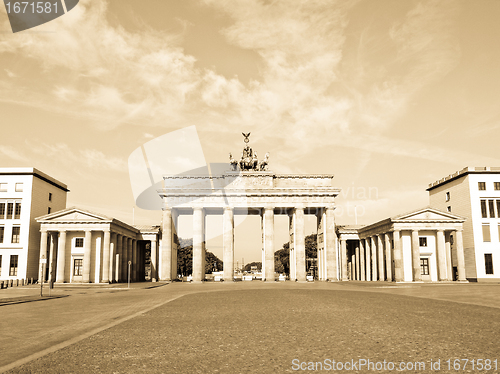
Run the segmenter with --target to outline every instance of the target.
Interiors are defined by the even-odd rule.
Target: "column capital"
[[[234,207],[232,206],[224,206],[224,211],[233,211],[234,209]]]

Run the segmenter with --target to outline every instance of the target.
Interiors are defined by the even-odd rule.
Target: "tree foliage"
[[[192,274],[192,268],[193,252],[192,239],[185,239],[179,238],[179,242],[181,243],[181,247],[178,249],[177,256],[177,272],[183,276],[187,275]],[[210,274],[214,271],[219,271],[223,270],[223,262],[215,255],[212,252],[206,251],[205,256],[205,273]]]
[[[290,249],[290,243],[288,242],[283,244],[283,248],[275,252],[275,270],[277,273],[281,273],[290,274],[290,261],[289,257]],[[305,237],[305,246],[306,258],[317,258],[317,234],[311,234]]]

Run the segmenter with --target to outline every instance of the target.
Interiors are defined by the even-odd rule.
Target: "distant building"
[[[486,281],[500,281],[500,167],[467,167],[429,185],[428,189],[431,207],[453,213],[468,219],[464,222],[463,236],[465,259],[466,275],[469,280]]]
[[[65,208],[68,189],[66,185],[42,172],[34,168],[0,168],[0,280],[17,279],[38,279],[40,242],[40,225],[34,218],[53,212],[58,211]]]

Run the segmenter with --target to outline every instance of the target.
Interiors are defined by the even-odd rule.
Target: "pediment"
[[[464,220],[464,218],[450,213],[430,208],[423,209],[395,217],[391,220],[396,221],[449,221]]]
[[[38,221],[49,222],[97,222],[108,221],[112,219],[103,215],[91,212],[76,208],[68,209],[53,213],[37,218]]]

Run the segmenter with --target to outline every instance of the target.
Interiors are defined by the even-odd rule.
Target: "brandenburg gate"
[[[207,215],[223,215],[223,265],[225,281],[232,281],[234,274],[234,215],[260,215],[262,236],[262,272],[264,281],[275,281],[274,254],[275,250],[274,229],[275,215],[280,214],[289,216],[290,254],[290,280],[306,281],[305,222],[305,214],[314,214],[317,218],[317,263],[319,280],[338,280],[338,249],[334,214],[335,204],[334,200],[341,190],[333,186],[333,175],[279,175],[268,170],[269,152],[262,161],[257,160],[257,155],[247,143],[238,162],[230,155],[230,163],[226,165],[226,171],[209,175],[186,175],[164,176],[163,186],[158,192],[163,201],[162,238],[159,253],[152,253],[152,269],[159,262],[159,273],[151,277],[166,281],[176,278],[178,241],[176,233],[179,215],[191,215],[193,220],[193,282],[202,282],[205,277],[205,219]],[[246,144],[250,134],[244,134]]]

